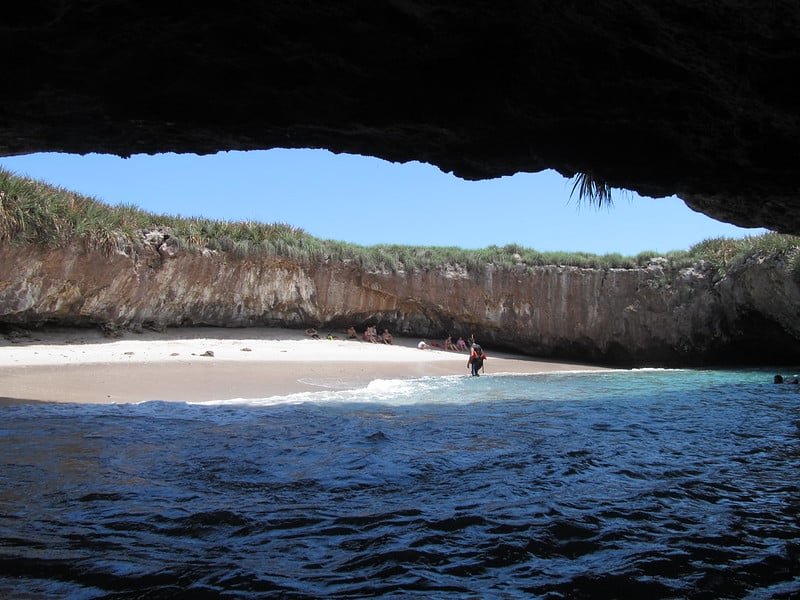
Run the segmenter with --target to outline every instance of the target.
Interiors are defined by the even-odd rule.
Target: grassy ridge
[[[224,221],[201,218],[149,213],[131,205],[112,206],[88,197],[38,181],[17,176],[0,168],[0,243],[29,243],[57,247],[82,242],[87,248],[105,252],[134,254],[143,246],[146,233],[155,230],[168,234],[176,244],[184,250],[198,252],[205,250],[225,252],[240,257],[279,256],[306,262],[333,260],[352,262],[369,271],[395,271],[436,268],[451,265],[480,270],[488,265],[524,271],[536,266],[555,265],[595,268],[630,268],[647,265],[654,257],[663,256],[668,267],[681,268],[703,260],[723,271],[755,255],[785,255],[791,262],[793,273],[800,273],[800,237],[772,233],[735,240],[724,238],[706,240],[685,251],[675,251],[662,255],[648,250],[632,257],[613,254],[600,255],[578,252],[541,252],[514,244],[469,250],[453,247],[419,247],[399,245],[361,246],[339,241],[318,239],[295,227],[285,224],[267,224],[251,221]]]

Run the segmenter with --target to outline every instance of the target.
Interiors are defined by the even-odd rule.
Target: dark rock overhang
[[[34,0],[5,7],[0,29],[5,87],[0,99],[0,155],[50,151],[121,154],[316,147],[401,161],[422,160],[470,180],[552,168],[569,177],[583,172],[603,183],[656,197],[677,194],[692,207],[720,220],[800,234],[800,91],[800,4],[787,1],[619,0],[495,2],[429,1],[230,1],[223,4],[121,0]]]

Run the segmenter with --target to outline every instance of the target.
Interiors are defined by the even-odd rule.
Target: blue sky
[[[286,223],[301,228],[314,236],[366,245],[388,243],[476,248],[514,243],[542,251],[576,251],[633,255],[646,250],[664,252],[689,248],[693,244],[713,237],[739,237],[764,233],[762,229],[743,229],[713,220],[691,210],[676,197],[654,199],[620,191],[608,210],[579,205],[576,198],[569,199],[573,183],[552,171],[481,181],[463,181],[432,166],[415,162],[399,164],[364,156],[338,155],[322,150],[274,150],[251,152],[227,152],[206,156],[186,154],[136,155],[127,159],[106,155],[38,154],[0,158],[0,167],[85,194],[111,204],[130,203],[153,212],[225,219]]]

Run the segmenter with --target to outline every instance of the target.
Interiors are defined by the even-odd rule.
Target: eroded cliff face
[[[800,290],[781,259],[755,259],[724,274],[703,264],[680,270],[668,270],[663,260],[655,259],[646,269],[590,269],[552,266],[499,269],[490,265],[480,272],[453,266],[437,270],[398,272],[366,272],[355,265],[336,262],[308,265],[281,258],[238,258],[222,253],[196,253],[148,247],[134,257],[123,254],[106,255],[78,247],[52,249],[31,245],[0,246],[0,322],[29,326],[49,323],[74,326],[161,327],[189,325],[322,327],[324,331],[376,323],[400,334],[437,338],[448,332],[474,335],[489,348],[512,349],[541,357],[564,358],[624,365],[679,365],[792,362],[800,349]]]

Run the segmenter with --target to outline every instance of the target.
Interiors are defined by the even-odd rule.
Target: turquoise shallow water
[[[200,404],[149,403],[114,406],[23,404],[4,407],[0,431],[0,596],[41,598],[261,597],[579,598],[583,597],[796,598],[800,589],[800,386],[771,384],[774,371],[680,371],[654,370],[517,376],[458,377],[375,382],[361,391],[334,390],[255,401],[226,400]]]

